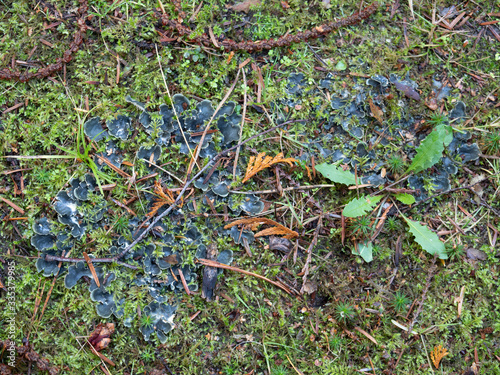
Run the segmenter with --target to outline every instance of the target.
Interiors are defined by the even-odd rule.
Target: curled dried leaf
[[[100,351],[107,347],[111,341],[110,336],[115,332],[115,328],[113,323],[107,323],[105,324],[99,323],[93,333],[88,338],[89,343],[93,346],[96,351]]]

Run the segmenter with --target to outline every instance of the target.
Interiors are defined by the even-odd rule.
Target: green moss
[[[247,373],[253,370],[280,373],[294,373],[291,363],[306,374],[349,374],[366,367],[367,342],[363,335],[354,341],[338,323],[339,301],[345,301],[350,325],[364,329],[387,348],[370,347],[369,353],[375,367],[385,369],[406,348],[397,370],[409,374],[423,373],[418,367],[427,365],[427,357],[419,341],[409,345],[391,319],[407,325],[396,306],[420,299],[431,260],[409,240],[404,240],[403,257],[394,278],[391,260],[395,239],[402,229],[398,222],[389,217],[383,232],[375,239],[376,257],[371,264],[357,264],[348,251],[342,251],[340,223],[325,217],[326,234],[321,232],[319,244],[314,250],[308,279],[319,287],[315,295],[298,297],[286,295],[260,280],[227,270],[219,279],[218,301],[209,304],[198,295],[186,296],[177,313],[177,327],[170,335],[166,345],[146,344],[138,331],[140,311],[151,301],[143,287],[133,286],[123,294],[125,315],[135,315],[132,329],[118,322],[110,347],[102,353],[118,364],[114,373],[148,373],[164,359],[174,373],[195,374],[214,372]],[[258,73],[247,64],[247,83],[238,82],[230,99],[238,102],[240,114],[244,88],[248,85],[248,107],[243,139],[253,136],[267,126],[268,118],[250,108],[253,103],[268,109],[283,96],[289,73],[301,71],[311,83],[327,74],[317,67],[335,72],[338,78],[329,94],[356,87],[351,73],[409,76],[419,84],[423,100],[406,109],[398,105],[400,93],[391,88],[383,123],[392,131],[394,122],[411,114],[433,119],[424,103],[432,91],[431,77],[445,69],[454,84],[458,81],[476,97],[461,93],[471,113],[476,113],[478,99],[496,88],[495,46],[484,37],[465,46],[466,33],[448,33],[432,26],[422,14],[432,15],[432,3],[423,3],[414,9],[417,17],[413,21],[405,3],[391,20],[388,12],[380,11],[362,25],[347,28],[318,40],[303,43],[250,56],[247,52],[236,52],[228,64],[228,52],[206,50],[195,45],[170,44],[158,51],[171,93],[211,99],[214,104],[220,102],[236,77],[238,65],[249,57],[260,67],[264,83],[260,100],[257,104]],[[151,20],[156,1],[124,1],[116,6],[107,1],[90,1],[95,18],[91,26],[103,32],[87,31],[87,43],[66,67],[67,86],[62,85],[63,73],[53,76],[58,83],[45,79],[22,83],[3,82],[0,98],[1,111],[23,102],[28,104],[1,116],[1,155],[62,155],[61,146],[75,151],[78,125],[93,115],[108,119],[129,108],[124,99],[128,94],[155,109],[168,100],[156,55],[137,48],[133,40],[160,41]],[[31,324],[38,296],[43,304],[52,281],[37,274],[33,257],[39,255],[29,245],[34,218],[55,215],[47,206],[73,175],[84,174],[85,166],[74,160],[1,160],[2,171],[25,168],[23,194],[15,194],[11,175],[2,176],[2,196],[25,210],[28,221],[0,221],[2,259],[16,261],[16,342],[30,333],[31,345],[54,365],[79,373],[90,373],[101,361],[81,345],[99,321],[84,282],[67,291],[58,277],[42,317],[39,311]],[[489,255],[486,261],[469,264],[459,252],[449,264],[439,265],[414,329],[425,336],[427,350],[441,343],[451,352],[442,363],[444,373],[459,373],[471,364],[476,346],[483,373],[500,373],[499,363],[492,358],[500,352],[493,338],[500,333],[500,286],[497,278],[499,263],[489,243],[485,221],[498,228],[498,221],[489,212],[462,200],[461,194],[442,197],[442,206],[410,211],[414,220],[426,221],[428,217],[455,217],[455,199],[478,220],[477,224],[464,216],[458,224],[467,229],[467,235],[456,235],[467,246],[481,248]],[[302,285],[303,253],[315,229],[304,223],[317,211],[310,203],[315,199],[326,212],[337,213],[352,195],[341,188],[316,190],[312,195],[287,191],[285,197],[269,196],[270,208],[288,207],[286,211],[276,211],[277,220],[304,227],[297,250],[297,260],[255,245],[252,259],[225,238],[217,238],[219,249],[231,248],[237,256],[237,267],[274,279],[279,279],[299,290]],[[25,62],[34,46],[38,46],[33,58],[45,65],[51,62],[65,51],[75,26],[68,20],[55,29],[45,30],[42,24],[55,22],[50,12],[35,12],[30,1],[14,2],[7,16],[0,20],[5,37],[0,44],[1,67],[6,66],[14,55]],[[331,1],[332,9],[304,9],[300,1],[289,1],[290,9],[284,10],[278,2],[266,2],[249,13],[250,26],[243,28],[243,38],[259,39],[310,28],[332,18],[353,13],[358,7],[358,2]],[[227,19],[237,26],[247,16],[226,11],[225,3],[208,0],[197,15],[196,34],[211,26],[216,34],[238,39],[237,29],[222,25]],[[314,137],[315,121],[268,135],[279,138],[285,154],[296,155],[303,149],[305,140]],[[130,218],[124,209],[113,205],[116,219],[109,234],[102,229],[89,235],[90,246],[104,254],[113,234],[121,234]],[[131,142],[122,144],[125,159],[135,165],[123,169],[140,177],[150,173],[142,163],[134,161],[136,150],[147,138],[141,130]],[[161,155],[160,162],[177,177],[184,178],[190,158],[179,156],[176,145]],[[495,128],[488,128],[484,132],[472,127],[473,141],[480,140],[483,153],[495,155]],[[104,167],[117,185],[111,194],[118,201],[130,199],[128,180]],[[288,108],[294,119],[327,101],[314,96],[304,101],[300,110]],[[247,145],[258,151],[276,148],[275,140],[258,139]],[[479,110],[471,127],[492,123],[493,115]],[[111,265],[122,283],[131,281],[135,274]],[[299,184],[313,183],[298,169],[289,175]],[[454,301],[465,285],[465,296],[460,319]],[[128,64],[121,66],[120,83],[116,83],[116,52]],[[483,186],[488,201],[494,203],[496,184]],[[256,180],[244,185],[249,189],[275,189]],[[408,48],[400,27],[404,16],[407,21]],[[3,203],[1,215],[21,216]],[[138,200],[129,206],[140,215],[145,209]],[[113,19],[115,9],[127,15],[126,22]],[[76,7],[76,2],[58,2],[60,10]],[[334,134],[331,147],[343,147],[343,141]],[[183,1],[183,9],[191,16],[194,4]],[[480,160],[476,172],[494,167]],[[254,153],[244,148],[239,158],[246,160]],[[334,67],[343,60],[349,69],[339,72]],[[39,43],[41,37],[55,44],[52,49]],[[449,98],[444,111],[453,108],[455,98]],[[484,3],[482,12],[494,12],[492,5]],[[118,294],[123,286],[118,281],[111,286]],[[481,336],[482,329],[492,327],[493,333]],[[169,2],[163,2],[168,13],[174,10]],[[0,314],[0,326],[5,327],[5,316]],[[87,97],[91,113],[84,112]],[[355,63],[359,57],[367,64],[360,66]],[[481,84],[471,74],[483,76]],[[392,152],[399,157],[396,142]],[[311,52],[311,47],[326,66]],[[2,328],[0,339],[7,338]],[[284,262],[284,266],[269,265]]]

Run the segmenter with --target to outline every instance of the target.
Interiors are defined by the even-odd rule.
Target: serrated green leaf
[[[371,262],[373,259],[373,255],[372,257],[373,251],[373,245],[371,241],[367,241],[362,243],[357,244],[357,249],[355,248],[352,249],[352,254],[358,255],[362,257],[367,263]]]
[[[407,223],[409,227],[410,232],[414,235],[416,242],[426,251],[432,255],[437,254],[440,259],[449,259],[445,249],[444,243],[440,241],[438,236],[433,232],[425,226],[424,226],[417,222],[410,220],[406,216],[402,215],[404,219]]]
[[[415,198],[410,194],[404,193],[400,193],[395,195],[395,198],[404,204],[409,205],[415,203]]]
[[[449,145],[453,139],[453,135],[451,126],[442,124],[436,127],[421,143],[417,150],[417,153],[406,173],[413,171],[417,173],[429,168],[435,164],[441,159],[444,147]]]
[[[449,146],[453,139],[453,129],[451,126],[442,124],[442,125],[437,126],[436,129],[441,135],[445,147]]]
[[[355,176],[349,171],[345,171],[341,168],[337,167],[338,166],[331,164],[323,163],[316,166],[315,165],[315,169],[325,177],[332,181],[336,183],[340,183],[348,185],[355,185]]]
[[[375,205],[381,200],[382,196],[361,196],[363,197],[353,199],[344,207],[343,212],[344,217],[356,217],[361,216],[372,210]]]

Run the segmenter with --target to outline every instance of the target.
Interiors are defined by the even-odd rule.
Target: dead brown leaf
[[[317,284],[309,280],[304,283],[303,288],[304,292],[308,293],[306,294],[311,294],[315,292],[316,292],[317,288]]]
[[[372,114],[377,120],[381,125],[383,122],[383,111],[375,104],[374,104],[372,99],[370,97],[368,101],[369,103],[370,109],[372,113]]]
[[[94,331],[88,339],[89,342],[93,347],[96,351],[100,351],[107,347],[111,341],[110,336],[115,332],[115,328],[113,323],[107,323],[105,324],[99,323]]]

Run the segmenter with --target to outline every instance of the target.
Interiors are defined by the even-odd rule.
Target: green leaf
[[[371,262],[373,259],[372,252],[373,254],[373,246],[371,241],[365,241],[367,242],[360,243],[354,248],[352,250],[352,254],[361,256],[367,263]]]
[[[342,60],[338,62],[335,67],[337,70],[342,71],[347,69],[347,67],[346,63]]]
[[[332,181],[336,183],[340,183],[348,185],[355,185],[356,183],[354,174],[349,171],[345,171],[341,168],[340,168],[333,164],[321,163],[314,168],[325,177]]]
[[[375,205],[381,200],[382,196],[361,196],[363,197],[353,199],[344,207],[343,212],[344,217],[356,217],[361,216],[372,210]]]
[[[440,241],[438,236],[433,232],[425,226],[422,225],[417,222],[410,220],[406,216],[402,215],[404,219],[408,224],[410,232],[414,235],[416,242],[426,251],[432,255],[437,254],[440,259],[447,259],[448,257],[446,252],[444,243]]]
[[[406,173],[413,171],[417,173],[431,167],[441,159],[444,147],[449,145],[453,138],[453,134],[451,126],[442,124],[437,126],[421,143],[417,150],[417,153]]]
[[[403,193],[399,193],[395,195],[395,198],[404,204],[409,205],[415,203],[415,199],[411,194]]]

